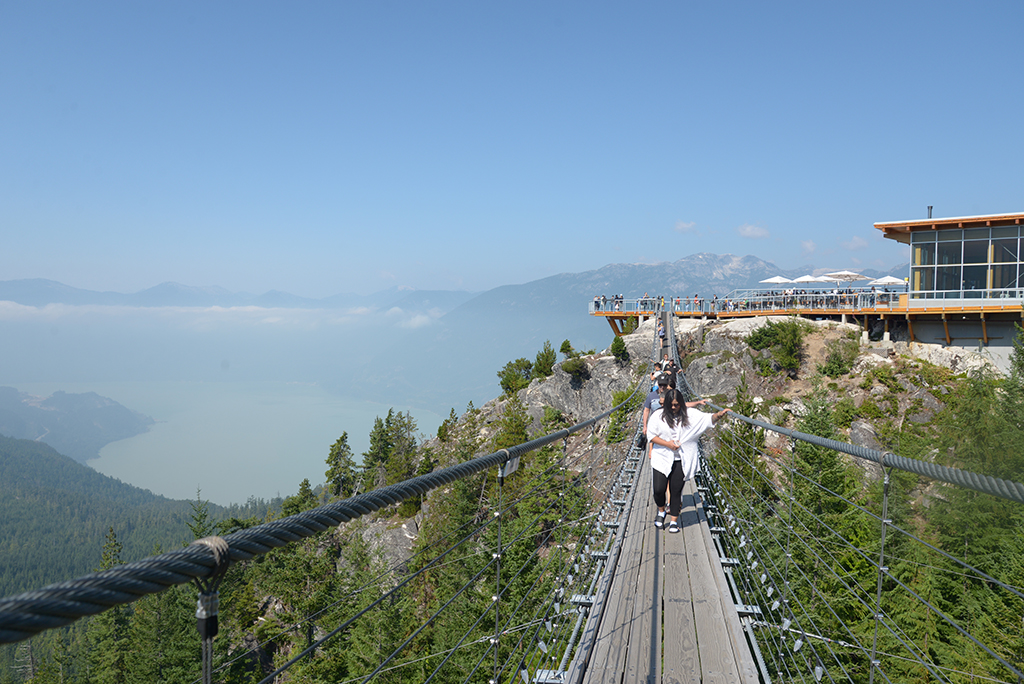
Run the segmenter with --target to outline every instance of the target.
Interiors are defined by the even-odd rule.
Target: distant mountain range
[[[496,372],[508,361],[522,356],[532,360],[547,339],[557,348],[568,338],[576,349],[606,349],[613,334],[605,321],[588,315],[588,305],[596,295],[691,297],[696,293],[704,297],[757,286],[759,281],[778,274],[791,278],[825,271],[809,265],[787,271],[756,257],[698,253],[675,261],[652,264],[613,264],[580,273],[564,273],[517,285],[505,285],[483,292],[410,290],[394,288],[369,295],[341,294],[315,300],[273,290],[257,296],[213,287],[191,287],[169,282],[132,294],[88,291],[41,279],[0,282],[0,300],[39,308],[49,304],[145,307],[271,307],[301,309],[356,309],[383,314],[400,308],[406,317],[424,313],[422,325],[398,327],[368,315],[352,319],[363,327],[325,327],[299,335],[276,337],[275,328],[249,328],[243,337],[232,337],[228,328],[189,332],[162,327],[151,318],[137,324],[108,318],[70,322],[9,324],[4,350],[9,369],[0,358],[0,382],[15,384],[14,378],[45,375],[55,381],[83,379],[226,379],[220,361],[231,357],[232,378],[314,381],[343,395],[425,408],[446,414],[451,406],[461,409],[469,398],[485,401],[499,394]],[[907,276],[905,264],[885,272],[864,269],[865,277]]]
[[[320,299],[307,298],[276,290],[257,295],[230,291],[218,286],[197,287],[168,282],[134,293],[101,292],[77,288],[47,279],[0,280],[0,300],[37,307],[49,304],[160,307],[238,307],[243,306],[324,309],[367,307],[385,310],[392,307],[407,309],[433,309],[446,312],[461,309],[467,312],[497,306],[540,308],[583,305],[595,295],[623,294],[627,297],[637,297],[645,292],[675,296],[725,294],[731,290],[757,286],[759,281],[773,275],[792,277],[825,271],[810,265],[786,271],[756,257],[698,253],[676,261],[651,264],[610,264],[599,269],[580,273],[564,273],[519,285],[506,285],[481,293],[458,291],[392,288],[367,295],[344,293]],[[885,272],[863,269],[863,275],[873,278],[889,275],[904,276],[907,266],[902,265]]]
[[[457,408],[465,396],[492,397],[498,394],[496,372],[508,361],[522,356],[532,360],[547,339],[558,349],[562,340],[569,339],[576,349],[605,349],[611,342],[612,332],[605,321],[588,315],[588,305],[596,295],[621,294],[630,299],[647,293],[675,297],[725,295],[733,290],[758,287],[761,280],[777,275],[793,278],[834,269],[818,269],[810,265],[787,271],[756,257],[700,253],[669,263],[647,264],[612,264],[589,272],[560,274],[519,285],[506,285],[481,293],[449,311],[433,326],[414,332],[394,345],[385,345],[363,374],[354,376],[350,381],[375,388],[377,400],[385,402],[399,396],[429,404],[441,391],[446,398],[443,403]],[[870,278],[907,275],[907,264],[883,272],[865,269],[861,273]],[[379,368],[391,368],[382,378]]]
[[[197,287],[168,282],[134,293],[100,292],[72,287],[48,279],[23,279],[19,280],[0,281],[0,301],[9,301],[28,306],[40,307],[49,304],[157,307],[173,306],[182,307],[233,307],[252,306],[270,308],[340,309],[364,306],[385,309],[396,306],[407,308],[439,308],[449,310],[474,297],[476,293],[461,291],[437,291],[391,288],[366,296],[344,293],[321,299],[307,298],[275,290],[258,295],[232,292],[220,287]]]

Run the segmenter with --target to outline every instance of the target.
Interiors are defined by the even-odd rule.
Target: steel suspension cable
[[[732,417],[758,427],[785,435],[791,438],[810,443],[876,463],[884,467],[890,467],[982,493],[988,494],[1019,503],[1024,503],[1024,484],[1012,481],[979,474],[964,470],[899,456],[890,452],[884,452],[832,439],[824,438],[768,423],[735,413],[731,413]],[[719,406],[709,403],[716,410],[723,410]]]
[[[114,606],[129,603],[151,593],[157,593],[175,585],[211,577],[218,566],[213,553],[208,547],[191,546],[0,600],[0,643],[16,642],[48,629],[64,626],[84,616],[95,614]],[[228,545],[228,559],[231,564],[248,559],[339,525],[413,496],[420,496],[433,489],[491,468],[587,428],[610,415],[620,405],[573,426],[518,445],[396,484],[230,534],[223,539]]]
[[[801,504],[796,504],[809,515],[813,519],[831,532],[833,536],[840,538],[845,544],[845,548],[852,550],[862,557],[869,565],[877,568],[877,563],[865,554],[858,548],[849,543],[844,537],[819,518],[812,512]],[[823,563],[836,580],[846,589],[848,593],[856,599],[869,613],[873,610],[872,606],[857,594],[833,569],[832,564],[827,563]],[[928,668],[928,663],[920,657],[903,637],[910,638],[905,634],[901,635],[896,633],[887,623],[886,627],[895,639],[896,638],[906,648],[908,652],[914,654],[917,658],[918,663]],[[802,537],[797,537],[801,545],[809,551],[819,560],[823,560],[808,544],[804,543]],[[859,644],[859,640],[847,627],[847,631],[852,639]],[[829,606],[830,611],[845,628],[845,623],[831,610],[831,606]],[[811,533],[812,538],[816,536],[801,521],[803,528],[806,532]],[[836,565],[843,566],[835,557],[830,555]],[[867,656],[867,648],[861,644],[859,647]],[[817,485],[820,488],[831,493],[837,497],[843,498],[827,489]],[[766,532],[771,536],[773,536],[770,529]],[[801,573],[803,576],[802,570],[798,569]],[[764,452],[759,452],[765,455]],[[759,558],[762,556],[758,554]],[[776,542],[780,541],[776,539]]]
[[[500,547],[498,553],[472,578],[468,581],[443,605],[436,611],[409,637],[386,658],[380,663],[378,667],[363,680],[364,684],[372,679],[386,664],[392,660],[420,633],[456,599],[467,589],[471,587],[480,576],[492,565],[496,564],[501,552]],[[538,513],[532,522],[536,522],[549,510],[554,506],[555,502],[550,502],[547,508]],[[531,528],[527,525],[520,534],[511,542],[510,546],[520,539]],[[490,613],[490,605],[484,614]],[[496,516],[496,521],[501,519]]]

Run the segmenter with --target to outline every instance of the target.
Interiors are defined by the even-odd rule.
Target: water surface
[[[333,395],[315,384],[276,382],[141,382],[23,383],[16,385],[19,390],[46,397],[58,389],[71,393],[96,392],[157,420],[147,433],[107,445],[89,465],[102,473],[171,498],[194,499],[199,487],[203,498],[219,504],[242,503],[250,496],[265,498],[293,495],[304,477],[314,486],[323,482],[329,446],[346,430],[357,461],[368,446],[368,436],[376,416],[385,416],[390,406]],[[395,410],[410,410],[422,433],[433,434],[443,417],[428,411],[395,406]]]

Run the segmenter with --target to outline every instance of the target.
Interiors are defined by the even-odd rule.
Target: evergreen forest
[[[215,682],[254,682],[296,657],[285,681],[316,683],[359,681],[401,644],[409,645],[374,678],[381,682],[484,681],[489,677],[481,661],[494,627],[495,549],[501,534],[504,561],[515,571],[501,577],[502,599],[529,616],[568,551],[560,521],[585,518],[590,509],[592,488],[583,475],[559,470],[560,449],[547,447],[531,454],[501,488],[493,471],[455,482],[441,489],[231,567],[221,586],[221,623],[214,654]],[[422,441],[412,416],[393,411],[376,421],[360,466],[344,433],[326,450],[324,482],[314,487],[307,479],[278,506],[254,501],[249,509],[219,510],[202,501],[175,502],[178,528],[154,522],[170,512],[112,482],[105,497],[126,503],[119,514],[97,494],[86,495],[47,471],[61,472],[58,455],[37,444],[5,439],[0,448],[41,464],[33,486],[60,488],[68,509],[41,494],[25,496],[39,511],[18,513],[16,490],[0,472],[6,508],[1,520],[42,527],[44,520],[77,507],[95,512],[88,544],[94,568],[114,567],[144,548],[167,548],[209,535],[227,533],[462,462],[566,426],[561,413],[549,408],[538,427],[516,392],[553,353],[548,344],[535,362],[512,361],[499,374],[506,392],[493,414],[470,407],[460,416],[453,409],[432,440]],[[995,497],[935,484],[894,470],[887,513],[891,520],[949,557],[894,537],[888,541],[892,576],[882,588],[884,610],[901,618],[905,638],[921,645],[949,682],[985,681],[1002,676],[989,656],[901,589],[907,587],[971,628],[1019,668],[1024,660],[1023,600],[964,573],[947,558],[963,559],[1013,587],[1024,587],[1024,507]],[[817,384],[794,428],[845,442],[853,420],[870,419],[884,450],[1015,481],[1024,478],[1024,350],[1017,344],[1009,376],[963,375],[906,358],[855,379],[878,390],[873,401],[854,408],[839,400],[829,381],[852,378],[850,365],[837,362],[817,378]],[[184,585],[11,646],[0,651],[0,684],[57,683],[191,682],[200,678],[200,647],[195,628],[195,588]],[[861,555],[878,554],[877,526],[867,514],[836,505],[813,486],[793,485],[794,513],[780,505],[778,474],[760,454],[771,453],[762,431],[738,424],[721,434],[716,466],[726,487],[741,481],[760,521],[810,537],[832,527],[861,549],[811,557],[793,553],[792,563],[814,575],[840,577],[833,585],[795,581],[793,591],[834,635],[848,629],[870,641],[874,623],[868,610],[844,598],[850,585],[873,594],[878,576]],[[807,482],[818,482],[867,511],[880,510],[883,485],[836,452],[798,442],[787,456]],[[906,380],[941,391],[942,405],[928,420],[907,420],[892,398]],[[374,535],[412,522],[417,526],[411,556],[395,564]],[[756,403],[743,383],[731,408],[745,415],[765,417],[772,402]],[[929,670],[909,661],[896,665],[901,683],[931,681]],[[870,680],[863,659],[851,654],[846,666],[853,681]],[[39,576],[41,566],[4,576],[13,588]],[[4,558],[30,558],[27,541],[2,549]],[[515,639],[500,643],[499,660],[516,659]],[[879,635],[883,652],[897,652],[893,636]],[[53,546],[71,545],[72,533],[64,531]],[[497,509],[505,509],[500,527],[488,523]],[[617,418],[616,440],[626,437],[621,417]]]

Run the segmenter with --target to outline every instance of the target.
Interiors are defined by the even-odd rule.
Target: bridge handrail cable
[[[217,569],[213,551],[206,546],[193,544],[185,548],[157,555],[10,597],[0,599],[0,644],[20,641],[46,630],[67,625],[78,619],[161,592],[173,586],[210,578]],[[228,559],[231,564],[246,560],[322,532],[413,496],[420,496],[436,488],[494,467],[503,466],[512,460],[595,425],[616,410],[625,407],[641,387],[641,382],[626,401],[582,422],[526,442],[424,475],[227,535],[224,539],[228,546]]]
[[[894,454],[801,432],[762,421],[730,411],[730,416],[754,426],[779,433],[795,439],[833,450],[876,463],[883,467],[889,467],[998,497],[1019,503],[1024,503],[1024,484],[977,473],[900,456]],[[718,411],[724,409],[708,401],[708,405]]]

